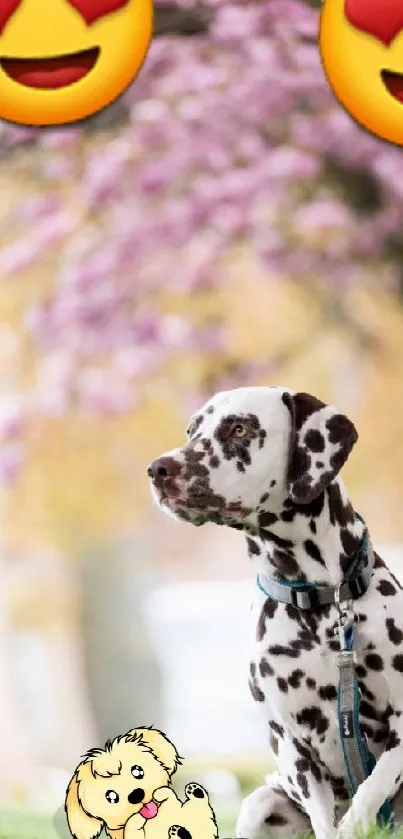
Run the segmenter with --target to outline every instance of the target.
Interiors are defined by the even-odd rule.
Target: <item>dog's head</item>
[[[65,804],[66,814],[71,832],[75,839],[95,839],[105,826],[107,832],[122,830],[130,817],[138,813],[147,818],[153,817],[158,811],[152,797],[155,789],[167,785],[180,762],[180,758],[171,742],[157,729],[139,728],[130,731],[126,734],[106,743],[105,749],[91,749],[77,768],[68,786]]]
[[[299,505],[306,505],[315,499],[335,477],[346,460],[358,436],[353,423],[334,408],[305,393],[297,393],[285,388],[247,387],[217,394],[192,417],[187,430],[188,442],[182,447],[168,452],[153,462],[148,469],[154,498],[160,507],[177,518],[199,525],[209,521],[241,528],[249,524],[271,524],[286,501]]]

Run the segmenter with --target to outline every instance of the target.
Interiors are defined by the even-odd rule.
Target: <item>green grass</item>
[[[29,814],[21,812],[8,812],[2,811],[0,814],[0,839],[60,839],[51,818],[34,814]]]
[[[30,814],[21,812],[0,812],[0,839],[65,839],[65,834],[59,834],[51,818],[34,814]],[[229,813],[227,814],[218,814],[219,833],[220,839],[234,839],[235,835],[235,829],[236,813]]]
[[[31,814],[20,812],[12,812],[0,811],[0,839],[65,839],[65,834],[58,834],[52,818],[35,814]],[[234,839],[236,813],[222,813],[217,815],[220,839]],[[384,839],[393,835],[393,839],[403,839],[403,829],[398,830],[392,834],[384,830],[374,829],[369,835],[368,839]]]

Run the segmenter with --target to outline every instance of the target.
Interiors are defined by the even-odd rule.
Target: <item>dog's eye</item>
[[[111,803],[115,804],[119,802],[119,796],[117,792],[113,790],[108,790],[105,794],[105,796],[108,802]]]
[[[135,779],[142,779],[144,776],[144,771],[141,766],[137,765],[133,765],[131,769],[131,773]]]
[[[241,423],[237,423],[234,427],[233,429],[233,433],[235,437],[241,438],[246,436],[248,432],[246,426]]]

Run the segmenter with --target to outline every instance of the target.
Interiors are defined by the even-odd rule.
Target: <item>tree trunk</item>
[[[86,661],[91,697],[100,735],[102,741],[116,736],[136,726],[162,726],[161,679],[156,657],[143,620],[142,603],[147,591],[147,580],[140,570],[142,562],[147,567],[149,560],[149,551],[143,541],[139,540],[130,546],[114,543],[93,546],[83,554],[80,564],[83,596],[82,623]]]

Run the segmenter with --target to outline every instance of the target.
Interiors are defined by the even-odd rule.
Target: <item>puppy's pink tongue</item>
[[[155,817],[158,811],[158,807],[156,803],[152,800],[144,805],[139,812],[142,817],[146,819],[150,819]]]

